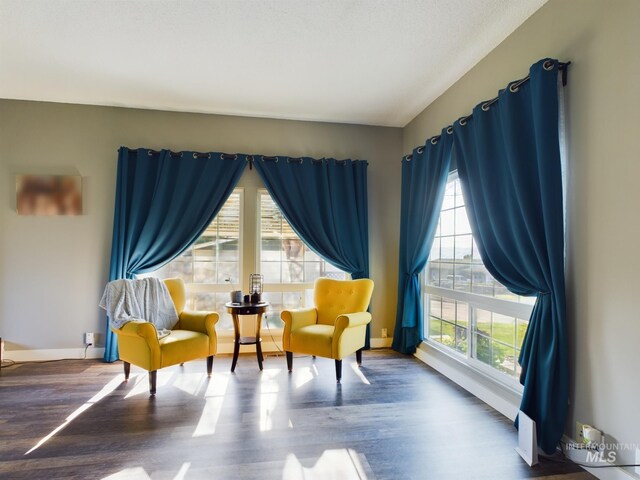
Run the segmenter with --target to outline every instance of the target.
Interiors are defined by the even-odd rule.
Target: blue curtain
[[[558,64],[552,60],[543,60],[530,67],[530,81],[513,83],[499,94],[498,101],[490,106],[480,104],[474,109],[472,117],[454,123],[454,142],[460,180],[473,233],[484,264],[491,274],[512,292],[519,295],[538,295],[519,358],[522,369],[520,380],[524,387],[521,410],[536,421],[538,445],[547,453],[554,452],[563,432],[568,402],[568,360],[565,317],[564,249],[563,194],[558,125],[559,115],[557,84]]]
[[[368,210],[367,203],[367,161],[337,161],[333,159],[323,160],[316,160],[309,158],[293,158],[281,157],[256,157],[255,166],[269,193],[299,237],[317,254],[336,267],[351,274],[354,279],[369,277]],[[368,327],[365,347],[369,348],[369,325]]]
[[[417,346],[423,339],[423,312],[420,291],[419,275],[426,265],[435,233],[451,163],[452,151],[452,135],[443,129],[441,136],[426,141],[425,146],[414,149],[413,154],[402,159],[402,183],[398,294],[397,313],[392,347],[399,352],[410,354],[415,352]]]
[[[246,155],[227,155],[219,153],[200,154],[193,152],[181,152],[177,154],[164,150],[157,152],[146,149],[132,150],[121,146],[119,152],[112,247],[109,280],[132,278],[137,274],[152,272],[178,256],[196,240],[217,214],[241,177],[247,162]],[[117,340],[107,323],[104,360],[111,363],[118,359]]]

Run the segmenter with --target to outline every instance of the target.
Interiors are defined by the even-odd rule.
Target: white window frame
[[[485,377],[497,383],[518,394],[522,394],[524,388],[515,378],[492,367],[475,358],[477,345],[475,333],[476,329],[476,311],[480,309],[507,316],[529,320],[534,306],[530,304],[500,299],[474,293],[428,285],[426,277],[428,266],[428,262],[420,276],[420,283],[422,294],[424,317],[424,341],[431,347],[456,360]],[[431,316],[430,305],[430,295],[434,295],[468,304],[467,315],[467,349],[466,354],[458,351],[442,343],[429,338]],[[458,178],[457,170],[449,174],[447,183]]]

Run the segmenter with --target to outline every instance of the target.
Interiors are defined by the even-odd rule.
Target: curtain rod
[[[302,164],[305,158],[309,158],[314,165],[322,165],[329,160],[335,160],[335,163],[339,165],[347,165],[349,160],[346,159],[342,160],[332,159],[334,158],[326,159],[327,158],[318,159],[307,157],[270,156],[264,155],[249,155],[245,155],[246,160],[249,164],[249,168],[253,169],[253,162],[257,160],[279,162],[279,157],[286,159],[287,163],[291,163]],[[211,153],[192,152],[193,159],[204,158],[211,159]],[[234,154],[220,153],[221,159],[236,160],[240,154]],[[167,149],[171,157],[183,158],[184,151],[174,151]],[[155,155],[159,155],[161,151],[150,149],[146,149],[149,156]],[[366,162],[366,160],[352,160],[352,162]],[[124,149],[128,147],[120,147]]]
[[[568,66],[572,63],[569,61],[567,62],[558,62],[558,68],[562,73],[562,85],[566,87],[567,81],[567,76]],[[510,83],[509,87],[509,91],[513,93],[517,92],[520,86],[530,80],[530,75],[526,75],[528,76]],[[499,97],[498,96],[483,103],[481,107],[483,111],[487,111],[491,105],[498,101]],[[552,69],[554,63],[551,59],[544,62],[543,67],[547,70]],[[468,115],[460,118],[459,121],[460,125],[465,125],[468,119],[474,115],[472,113]],[[437,135],[426,140],[435,146],[441,135]],[[447,134],[453,134],[453,125],[449,125],[446,129]],[[408,154],[402,158],[408,161],[413,157],[413,154]],[[417,147],[418,153],[422,153],[425,148],[421,146]]]

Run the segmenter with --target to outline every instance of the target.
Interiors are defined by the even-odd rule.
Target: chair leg
[[[128,380],[130,375],[130,366],[131,366],[129,362],[123,362],[125,380]]]
[[[358,366],[361,366],[362,362],[362,350],[364,349],[360,349],[356,351],[356,358]]]
[[[292,372],[292,368],[293,356],[292,352],[287,351],[286,354],[287,367],[289,372]]]
[[[335,367],[337,383],[339,384],[341,380],[342,370],[342,360],[335,360]]]
[[[214,357],[213,355],[207,357],[207,372],[208,376],[211,376],[212,372],[212,370]]]
[[[149,372],[149,384],[150,394],[155,396],[156,392],[157,370],[155,370]]]

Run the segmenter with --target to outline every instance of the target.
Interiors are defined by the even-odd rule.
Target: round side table
[[[229,302],[224,305],[232,316],[234,328],[235,336],[233,359],[231,368],[231,372],[234,372],[237,363],[240,347],[240,345],[256,345],[256,354],[258,363],[260,370],[263,370],[263,358],[261,346],[261,329],[262,317],[269,307],[269,302],[251,303],[235,303]],[[256,319],[255,336],[251,337],[240,337],[240,328],[239,315],[255,315]]]

